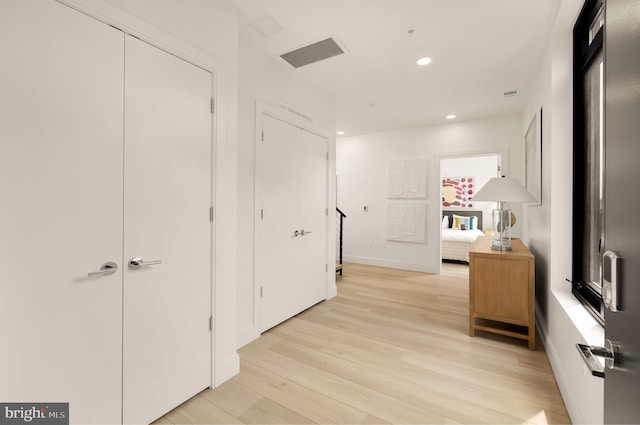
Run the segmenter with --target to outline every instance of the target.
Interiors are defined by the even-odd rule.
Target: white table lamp
[[[536,199],[514,178],[502,176],[490,179],[484,186],[477,191],[473,197],[474,201],[479,201],[498,202],[498,209],[492,209],[492,244],[491,249],[501,251],[511,251],[511,229],[515,222],[515,216],[509,208],[506,208],[508,202],[516,202],[529,203],[536,202]]]

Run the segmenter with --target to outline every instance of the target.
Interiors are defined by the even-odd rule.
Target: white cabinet
[[[4,335],[0,359],[0,400],[20,402],[69,402],[71,423],[149,422],[210,385],[211,367],[211,231],[208,212],[211,204],[211,74],[55,1],[3,0],[0,4],[0,50],[4,55],[0,71],[0,218],[0,334]],[[109,261],[118,266],[107,273],[87,276]],[[127,266],[134,257],[158,263],[137,268]]]

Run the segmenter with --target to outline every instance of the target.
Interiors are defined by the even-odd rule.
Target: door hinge
[[[211,113],[215,113],[215,98],[211,98],[210,107],[210,109]]]
[[[261,219],[265,218],[264,217],[263,210],[262,208],[260,213],[261,215]]]
[[[212,222],[214,221],[214,209],[212,205],[210,208],[210,211],[209,216],[210,222]]]
[[[328,264],[325,264],[325,272],[328,272]]]
[[[264,142],[264,131],[262,131],[261,134],[261,141]]]
[[[260,296],[262,299],[263,295],[263,287],[260,287]]]
[[[328,208],[325,208],[325,215],[328,216]]]
[[[328,162],[329,158],[329,154],[327,151],[326,155],[326,159]]]
[[[212,314],[209,318],[209,331],[213,331],[213,317]]]

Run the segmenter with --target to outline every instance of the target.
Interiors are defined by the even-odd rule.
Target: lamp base
[[[492,245],[491,248],[491,250],[502,251],[512,251],[512,247],[510,246]]]
[[[511,229],[514,217],[510,209],[504,209],[504,203],[500,203],[500,208],[492,210],[492,241],[491,250],[500,251],[511,251]]]

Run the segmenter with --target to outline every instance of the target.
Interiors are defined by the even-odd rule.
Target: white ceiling
[[[538,70],[560,0],[231,0],[241,11],[241,30],[244,37],[275,58],[284,52],[333,36],[346,47],[348,53],[293,70],[317,85],[337,98],[337,128],[349,135],[444,123],[447,114],[456,114],[459,121],[520,112],[528,95],[534,74]],[[247,23],[268,14],[284,28],[281,32],[265,38]],[[432,57],[432,63],[424,67],[416,66],[416,60],[423,56]],[[518,89],[518,96],[505,99],[503,92]]]

